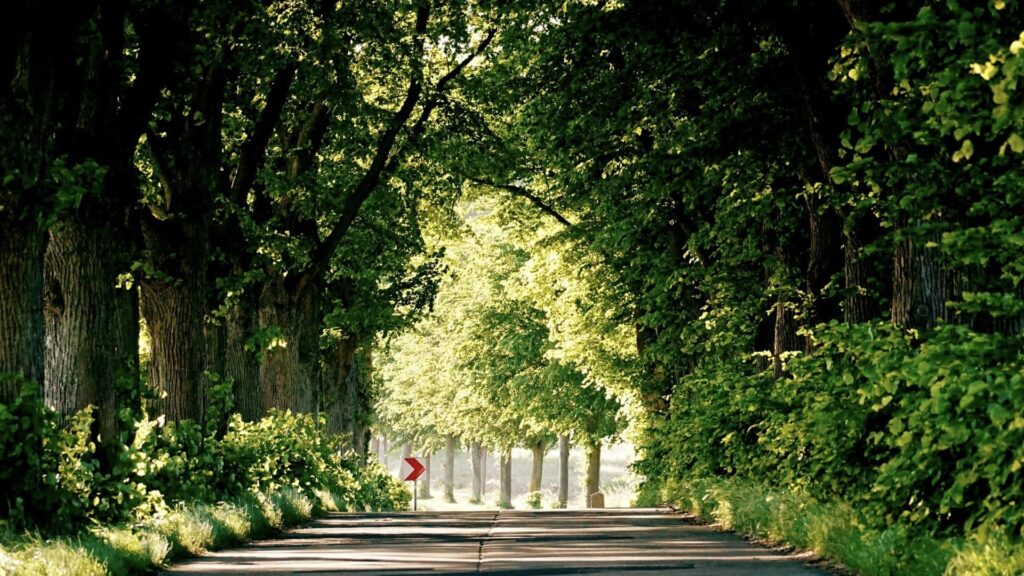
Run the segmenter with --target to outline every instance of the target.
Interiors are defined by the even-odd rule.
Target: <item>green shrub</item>
[[[533,509],[540,509],[543,505],[543,493],[540,491],[534,491],[526,494],[524,498],[524,501],[527,506]]]
[[[358,509],[391,510],[408,508],[409,491],[377,463],[361,465],[357,456],[335,451],[342,439],[328,434],[323,416],[274,410],[257,422],[244,422],[236,413],[223,424],[205,429],[190,421],[171,423],[123,411],[128,423],[125,444],[107,441],[107,466],[101,467],[96,445],[91,438],[91,407],[60,423],[55,413],[42,406],[38,387],[24,382],[21,394],[12,404],[0,405],[0,485],[6,498],[0,504],[0,520],[9,522],[12,528],[33,528],[48,534],[71,533],[88,524],[158,519],[175,550],[199,551],[211,542],[217,546],[223,538],[241,540],[248,533],[308,519],[314,511]],[[252,493],[273,494],[274,502],[255,500]],[[210,506],[189,507],[187,515],[180,510],[183,503],[204,503]],[[256,518],[257,526],[246,526],[243,518]],[[238,505],[212,504],[232,500]]]

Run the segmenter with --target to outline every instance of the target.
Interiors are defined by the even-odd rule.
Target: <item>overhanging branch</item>
[[[570,227],[574,224],[568,220],[551,206],[525,188],[520,186],[499,183],[477,178],[470,178],[471,182],[488,187],[505,191],[528,200],[536,206],[543,212],[552,217],[564,226]]]

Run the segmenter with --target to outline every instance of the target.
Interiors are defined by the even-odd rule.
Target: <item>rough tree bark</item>
[[[205,378],[203,374],[206,365],[205,350],[204,316],[206,308],[205,255],[190,258],[180,282],[146,279],[140,281],[142,310],[150,336],[151,347],[148,368],[148,384],[162,394],[155,402],[157,414],[162,414],[170,421],[189,419],[202,421]]]
[[[937,249],[926,247],[928,240],[938,240],[935,238],[905,238],[898,241],[895,248],[893,258],[894,267],[891,317],[893,324],[909,328],[926,329],[934,327],[938,320],[944,318],[946,313],[946,276],[945,271],[939,260]]]
[[[254,350],[248,349],[246,343],[256,329],[254,313],[255,301],[247,292],[239,303],[234,306],[225,320],[224,376],[232,380],[235,408],[245,421],[256,421],[263,415],[259,392],[259,364]]]
[[[322,411],[326,414],[329,432],[333,434],[346,434],[350,436],[349,446],[354,448],[357,441],[354,434],[354,410],[352,389],[358,386],[359,375],[355,360],[358,339],[353,335],[338,340],[324,351],[322,382]]]
[[[262,329],[276,328],[280,330],[280,339],[271,343],[263,352],[263,360],[259,368],[261,406],[266,410],[274,408],[291,410],[295,412],[308,413],[315,409],[315,398],[319,377],[319,339],[321,322],[320,311],[320,292],[311,282],[311,278],[304,274],[297,278],[278,275],[264,284],[260,293],[259,322]]]
[[[43,262],[46,235],[33,223],[4,223],[4,233],[0,235],[0,403],[8,403],[18,396],[20,389],[17,377],[41,384],[44,378]],[[15,378],[6,378],[12,374]]]
[[[132,243],[114,229],[119,223],[85,225],[81,220],[73,219],[61,223],[51,230],[45,260],[46,372],[44,388],[45,402],[66,417],[92,404],[95,408],[95,431],[100,443],[118,440],[118,409],[124,402],[119,396],[119,386],[137,381],[138,313],[137,291],[117,287],[117,276],[128,271],[131,252],[123,249]]]

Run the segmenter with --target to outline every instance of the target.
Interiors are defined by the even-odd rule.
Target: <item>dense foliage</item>
[[[120,3],[82,2],[60,14],[36,1],[10,26],[0,68],[8,92],[0,101],[0,421],[6,513],[32,515],[62,510],[55,523],[150,506],[152,498],[226,493],[356,473],[314,431],[318,412],[355,452],[365,451],[375,398],[384,398],[376,426],[430,448],[454,442],[541,445],[567,432],[595,443],[631,423],[649,496],[686,482],[765,483],[850,510],[867,529],[952,539],[997,534],[1012,545],[1024,535],[1021,486],[1024,447],[1024,105],[1020,80],[1024,55],[1024,6],[1019,0],[748,0],[427,2],[175,2],[132,0]],[[287,420],[305,439],[272,435]],[[197,477],[195,486],[170,485],[173,474]],[[115,485],[137,467],[148,480]],[[242,419],[222,407],[229,388]]]
[[[619,372],[643,395],[646,407],[640,469],[652,494],[669,478],[727,477],[760,481],[855,505],[863,523],[879,527],[898,523],[930,534],[1024,534],[1020,505],[1022,380],[1022,240],[1019,74],[1022,20],[1019,2],[797,2],[679,2],[572,3],[553,11],[548,25],[523,31],[523,49],[505,54],[499,65],[521,71],[502,100],[482,106],[500,143],[515,150],[515,164],[489,165],[487,178],[521,186],[571,224],[565,240],[597,253],[603,276],[591,285],[618,314],[609,316],[634,328],[639,356],[633,369]]]
[[[252,494],[269,494],[288,488],[315,501],[318,492],[328,492],[340,506],[358,510],[389,510],[407,507],[410,495],[404,486],[377,464],[362,464],[356,454],[338,452],[347,439],[328,433],[323,416],[274,411],[256,422],[245,422],[236,413],[223,434],[204,431],[191,422],[167,423],[146,417],[132,423],[133,432],[127,434],[115,454],[101,454],[90,435],[91,409],[76,414],[66,426],[60,425],[56,413],[38,403],[34,386],[28,383],[17,400],[0,408],[0,422],[5,433],[0,448],[3,455],[0,486],[10,499],[4,503],[15,526],[31,525],[48,532],[67,532],[92,522],[117,523],[163,516],[180,503],[214,503]],[[33,476],[42,478],[42,489],[25,493],[20,486]],[[41,441],[42,450],[34,453],[24,449],[35,437]],[[113,458],[114,462],[101,462],[100,458]]]

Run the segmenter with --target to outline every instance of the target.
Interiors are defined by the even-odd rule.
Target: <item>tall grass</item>
[[[7,543],[0,546],[0,575],[50,576],[54,575],[99,576],[148,573],[178,558],[236,545],[254,539],[269,536],[282,529],[311,519],[326,512],[346,509],[344,497],[327,491],[318,491],[314,500],[295,489],[287,488],[270,494],[252,493],[228,502],[222,502],[215,505],[199,504],[178,507],[137,527],[96,527],[79,536],[47,540],[35,535],[13,537],[7,532],[0,540]]]
[[[898,525],[882,530],[869,529],[853,507],[843,503],[821,502],[803,493],[770,489],[757,484],[724,479],[669,481],[661,491],[660,500],[692,513],[702,520],[774,544],[785,544],[813,552],[819,556],[838,563],[864,576],[1010,576],[1024,574],[1024,543],[1012,540],[1001,534],[974,534],[965,540],[956,538],[942,539],[911,533],[906,527]],[[647,494],[642,496],[649,505],[656,496]]]

